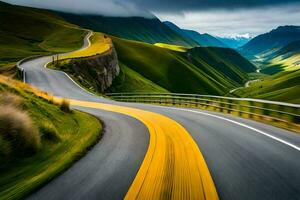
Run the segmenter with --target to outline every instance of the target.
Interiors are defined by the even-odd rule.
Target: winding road
[[[84,157],[77,162],[73,166],[35,193],[28,197],[28,199],[120,199],[124,198],[133,199],[223,199],[229,200],[240,199],[246,200],[251,199],[300,199],[300,135],[298,134],[253,121],[218,113],[199,110],[157,106],[151,105],[116,102],[96,96],[84,90],[73,81],[63,72],[48,69],[43,66],[51,60],[50,55],[21,63],[20,67],[24,68],[26,76],[26,82],[56,96],[72,99],[71,103],[74,108],[90,113],[100,118],[105,124],[105,132],[101,141]],[[83,49],[90,45],[86,36]]]

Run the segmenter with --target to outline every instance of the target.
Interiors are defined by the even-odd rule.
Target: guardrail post
[[[253,111],[254,113],[253,109],[253,105],[254,106],[252,101],[250,101],[249,104],[250,104],[249,111],[249,118],[252,119],[253,117]]]
[[[291,120],[293,123],[300,124],[300,116],[293,116]]]

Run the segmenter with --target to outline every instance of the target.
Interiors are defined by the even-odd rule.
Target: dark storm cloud
[[[174,12],[180,12],[184,11],[214,9],[226,9],[247,8],[252,8],[264,6],[273,6],[281,4],[285,4],[294,3],[300,2],[300,0],[125,0],[125,1],[134,3],[136,5],[153,11]]]
[[[8,3],[33,7],[50,9],[54,10],[86,14],[95,14],[109,16],[137,16],[152,17],[150,13],[141,8],[134,2],[123,0],[2,0]]]
[[[95,14],[110,16],[135,16],[152,17],[154,16],[144,10],[148,10],[158,16],[162,21],[167,20],[171,21],[183,28],[193,29],[202,33],[207,32],[219,36],[254,36],[258,34],[266,32],[280,25],[300,25],[300,0],[211,0],[3,0],[9,3],[56,10],[78,13]]]
[[[131,15],[145,15],[144,10],[148,10],[156,12],[166,12],[177,13],[179,14],[186,11],[191,11],[217,9],[228,10],[235,9],[248,8],[252,8],[264,6],[275,6],[281,4],[287,4],[291,3],[300,2],[300,0],[83,0],[16,0],[4,0],[4,1],[21,5],[25,5],[46,8],[75,12],[93,13],[94,14],[101,13],[107,15],[117,15],[117,14],[126,16]]]

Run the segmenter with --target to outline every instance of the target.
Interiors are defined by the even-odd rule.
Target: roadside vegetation
[[[0,199],[21,199],[40,186],[53,178],[82,156],[92,144],[96,142],[100,135],[102,127],[99,120],[87,114],[77,111],[70,110],[69,103],[67,100],[60,101],[45,93],[33,88],[28,85],[0,75],[0,178]]]
[[[83,39],[87,32],[84,30],[76,26],[66,22],[61,18],[46,10],[11,5],[0,1],[0,73],[4,74],[13,75],[15,72],[15,64],[23,58],[35,55],[42,55],[50,53],[58,53],[72,51],[81,47]]]

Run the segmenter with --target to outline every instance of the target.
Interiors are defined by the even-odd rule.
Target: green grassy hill
[[[222,95],[228,92],[232,88],[242,85],[248,78],[246,72],[254,71],[255,67],[249,62],[233,50],[224,48],[207,48],[201,47],[192,49],[185,52],[174,51],[149,44],[122,39],[113,37],[113,42],[118,54],[119,60],[121,64],[121,74],[113,83],[112,87],[110,87],[109,92],[153,92],[151,91],[163,92],[167,91],[172,92],[214,94]]]
[[[263,62],[260,64],[262,69],[261,72],[267,74],[275,74],[282,71],[289,71],[297,69],[300,67],[300,39],[299,41],[295,41],[290,43],[284,47],[267,55],[263,58]]]
[[[40,186],[53,178],[67,168],[85,153],[89,147],[95,143],[101,134],[101,123],[94,117],[78,111],[67,111],[67,103],[63,104],[52,100],[52,97],[43,92],[33,88],[28,85],[0,75],[0,178],[0,199],[22,199],[31,192],[35,190]]]
[[[44,10],[18,6],[7,4],[0,1],[0,72],[8,70],[19,60],[27,56],[45,54],[51,52],[63,52],[75,50],[81,47],[83,39],[86,34],[84,30],[81,30],[76,26],[66,22],[61,18],[48,11]]]
[[[167,26],[161,22],[158,18],[130,17],[107,17],[96,15],[81,15],[65,13],[57,13],[71,23],[76,24],[82,27],[109,34],[115,36],[127,39],[133,40],[140,41],[153,44],[158,43],[163,43],[179,45],[184,46],[197,46],[198,44],[190,38],[184,37],[178,34],[172,30]]]
[[[204,47],[210,46],[215,47],[227,47],[227,46],[216,38],[206,33],[202,34],[192,30],[187,30],[179,28],[178,26],[171,22],[168,21],[162,22],[174,31],[183,37],[192,39],[193,40],[201,46]]]
[[[261,80],[250,85],[250,87],[238,90],[235,93],[236,95],[244,97],[251,97],[265,99],[280,101],[295,103],[300,103],[300,84],[299,86],[300,79],[300,69],[293,71],[287,71],[279,73],[275,75],[266,77]]]

